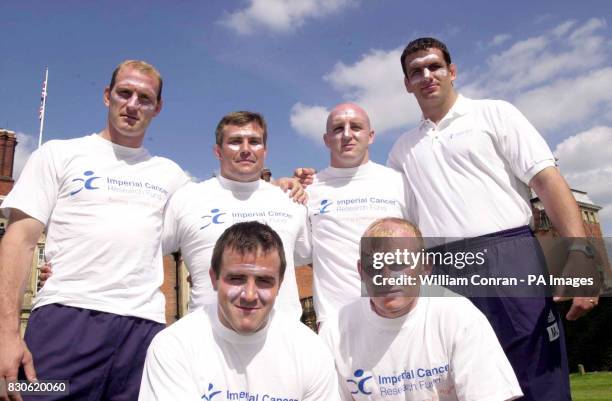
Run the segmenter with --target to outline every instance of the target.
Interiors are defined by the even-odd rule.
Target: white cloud
[[[276,32],[289,32],[301,26],[309,19],[321,18],[338,12],[356,4],[356,0],[250,0],[248,7],[232,12],[223,17],[220,22],[240,34],[250,34],[261,28]]]
[[[325,125],[329,111],[325,107],[319,106],[310,106],[297,103],[292,108],[290,118],[291,127],[303,136],[309,137],[317,143],[323,144],[322,136],[325,131]]]
[[[20,132],[16,132],[17,145],[15,151],[13,170],[13,179],[16,181],[19,177],[24,166],[32,152],[35,150],[38,143],[38,138],[32,135],[27,134]]]
[[[494,36],[494,37],[489,44],[489,46],[493,47],[498,46],[509,40],[512,36],[509,34],[501,34]]]
[[[406,93],[403,82],[403,77],[400,65],[401,48],[388,51],[374,50],[365,55],[353,65],[347,65],[343,63],[337,63],[332,70],[323,78],[330,83],[334,89],[342,94],[342,101],[350,101],[360,105],[368,112],[373,127],[378,133],[401,128],[407,128],[417,122],[420,118],[421,114],[414,98]],[[312,118],[322,118],[318,124],[317,128],[322,130],[317,133],[316,139],[320,141],[320,137],[328,113],[326,107],[320,105],[314,106],[309,106],[298,103],[292,108],[290,120],[297,132],[308,136],[303,129],[295,128],[294,120],[304,122]],[[313,113],[311,109],[316,109],[318,113]]]
[[[515,104],[528,118],[534,125],[542,130],[549,131],[557,129],[576,122],[585,121],[595,116],[601,115],[612,106],[612,66],[590,72],[572,79],[559,79],[548,85],[544,85],[515,97]]]
[[[471,69],[462,70],[460,65],[458,86],[463,94],[472,97],[485,97],[506,99],[513,102],[534,124],[545,135],[560,128],[575,129],[581,124],[605,124],[612,120],[612,69],[610,65],[610,39],[605,30],[606,20],[594,18],[584,22],[566,21],[540,34],[511,42],[508,33],[498,35],[492,39],[503,47],[498,51],[493,51],[484,64]],[[399,62],[401,49],[386,50],[371,50],[352,64],[339,61],[324,78],[340,96],[342,100],[358,103],[369,112],[373,126],[379,133],[412,126],[420,119],[420,111],[413,97],[406,94]],[[291,120],[300,120],[298,113],[309,111],[310,106],[324,109],[333,105],[306,105],[302,103],[292,109]]]
[[[606,230],[608,235],[612,233],[612,146],[612,127],[598,126],[569,137],[559,144],[553,152],[559,160],[561,171],[572,187],[587,192],[589,197],[597,204],[603,207],[599,214],[602,227]]]

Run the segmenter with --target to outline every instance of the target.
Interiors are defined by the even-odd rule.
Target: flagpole
[[[46,67],[45,72],[45,79],[43,83],[43,87],[41,95],[41,104],[39,113],[40,125],[39,136],[38,147],[40,147],[42,143],[42,139],[44,124],[45,109],[47,92],[48,71],[48,67]]]

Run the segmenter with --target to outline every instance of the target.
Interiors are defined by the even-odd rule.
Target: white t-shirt
[[[340,400],[336,373],[331,355],[318,336],[298,321],[293,319],[283,319],[272,313],[266,326],[258,332],[248,335],[242,335],[223,326],[218,319],[217,304],[211,304],[196,310],[161,332],[154,338],[147,354],[139,397],[140,401],[197,400],[219,401],[224,400],[257,401],[332,401]]]
[[[320,335],[332,351],[340,378],[340,389],[343,400],[382,400],[397,401],[401,400],[478,401],[498,401],[515,399],[522,395],[517,379],[490,325],[482,313],[466,298],[456,297],[420,297],[413,310],[401,317],[393,319],[383,318],[372,311],[369,298],[362,298],[344,307],[339,314],[327,320],[322,327]]]
[[[429,120],[423,120],[418,127],[400,137],[391,150],[387,165],[405,174],[411,194],[415,197],[418,208],[417,224],[425,237],[473,237],[530,224],[532,215],[530,205],[528,183],[540,171],[555,164],[554,157],[545,141],[523,115],[512,104],[497,100],[472,100],[459,96],[453,107],[437,125]]]
[[[318,322],[324,321],[327,315],[336,311],[359,296],[361,292],[361,283],[357,270],[357,261],[359,257],[359,245],[361,237],[367,227],[377,219],[385,217],[406,217],[404,186],[402,176],[391,169],[370,161],[356,168],[340,168],[328,167],[315,175],[313,184],[306,189],[309,195],[308,211],[311,228],[313,256],[313,291],[314,305]]]
[[[35,299],[35,308],[54,303],[165,322],[164,297],[159,288],[163,281],[163,266],[161,248],[163,213],[167,200],[176,189],[189,180],[177,164],[165,158],[152,156],[143,148],[129,148],[115,144],[95,134],[81,138],[49,141],[31,155],[17,183],[2,205],[2,209],[13,208],[18,209],[45,224],[47,228],[45,258],[52,265],[53,273]]]
[[[283,243],[287,264],[284,278],[275,306],[288,312],[299,318],[302,313],[295,273],[295,261],[302,264],[309,259],[311,250],[307,226],[306,208],[293,202],[281,189],[262,180],[250,182],[238,182],[219,176],[200,183],[190,183],[179,190],[170,200],[165,214],[163,248],[166,254],[180,249],[191,276],[192,283],[189,310],[208,303],[216,302],[216,297],[209,275],[212,254],[216,241],[227,228],[236,223],[244,221],[256,221],[267,224],[279,234]]]

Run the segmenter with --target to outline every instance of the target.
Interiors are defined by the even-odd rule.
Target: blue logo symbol
[[[325,199],[320,202],[319,213],[320,214],[324,214],[329,212],[329,210],[327,210],[328,207],[333,204],[333,201]]]
[[[354,372],[355,380],[349,378],[346,383],[351,383],[355,386],[356,390],[354,391],[351,390],[351,394],[356,394],[360,393],[368,395],[372,394],[371,390],[370,392],[366,391],[365,386],[367,381],[372,378],[372,376],[362,377],[365,373],[363,369],[358,369]],[[358,379],[360,381],[355,381]]]
[[[70,196],[74,195],[78,193],[84,189],[88,190],[92,190],[99,189],[99,187],[97,187],[93,186],[93,181],[101,177],[92,177],[94,173],[93,171],[88,170],[83,173],[84,177],[82,178],[76,178],[71,181],[74,182],[83,182],[82,186],[78,189],[70,193]]]
[[[222,224],[225,222],[220,220],[221,216],[225,215],[227,213],[222,213],[219,209],[215,208],[210,211],[211,215],[208,215],[202,216],[202,220],[206,223],[201,227],[200,226],[200,230],[204,229],[210,225],[213,224]]]
[[[222,392],[220,391],[216,391],[212,392],[213,388],[214,387],[212,383],[209,383],[207,394],[202,395],[201,399],[203,399],[207,401],[211,401],[212,400],[214,396],[215,396]]]

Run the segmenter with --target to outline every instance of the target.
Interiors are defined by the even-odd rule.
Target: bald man
[[[314,303],[318,324],[324,321],[327,316],[361,295],[360,277],[354,267],[359,257],[359,240],[366,227],[375,220],[382,217],[404,217],[406,210],[403,179],[401,174],[369,160],[369,146],[373,143],[375,135],[366,112],[356,104],[344,103],[334,107],[328,117],[323,139],[330,155],[330,166],[315,175],[312,184],[307,189],[309,196],[308,211],[312,234],[314,280],[313,281]]]
[[[342,401],[413,401],[428,400],[451,401],[493,401],[512,400],[522,395],[517,379],[486,317],[468,300],[448,291],[445,296],[423,296],[424,291],[432,288],[420,289],[419,276],[426,274],[427,267],[421,264],[416,266],[396,264],[374,267],[372,258],[376,253],[402,251],[417,253],[424,247],[420,231],[408,221],[396,218],[385,218],[373,222],[364,233],[360,260],[356,265],[368,295],[342,308],[338,314],[329,317],[320,333],[334,355],[340,382]],[[415,279],[415,285],[381,285],[376,276],[387,278],[411,277]]]

